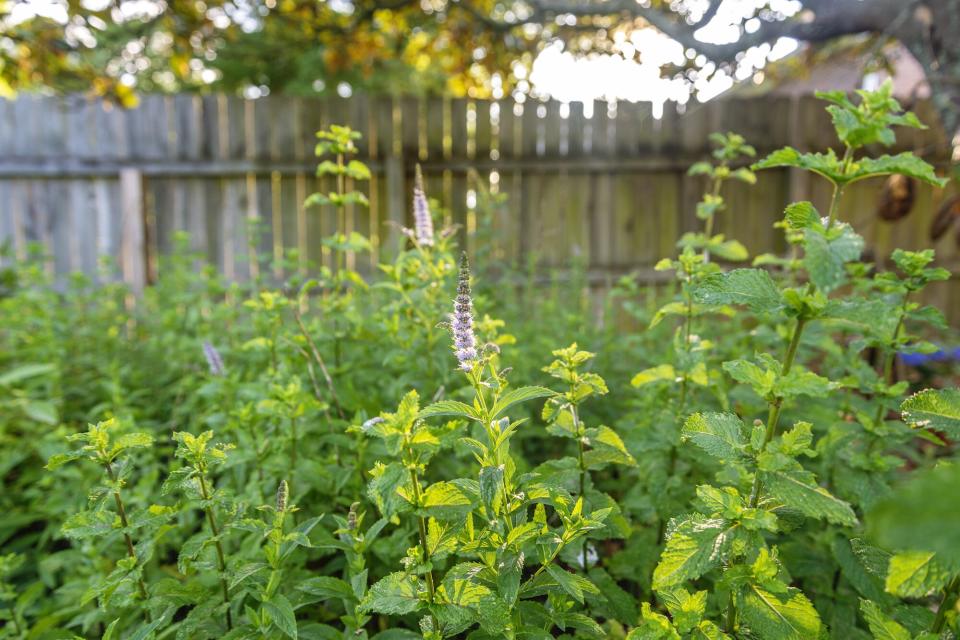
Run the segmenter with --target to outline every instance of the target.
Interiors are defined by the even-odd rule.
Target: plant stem
[[[797,320],[787,351],[783,364],[782,376],[788,375],[794,362],[803,331],[807,321],[802,315]],[[781,412],[784,397],[776,397],[769,404],[769,409],[763,445],[767,445],[775,436]],[[762,487],[758,472],[755,477],[751,492],[749,506],[754,509],[758,504]]]
[[[427,543],[427,532],[426,521],[422,516],[418,516],[418,531],[425,565],[430,563],[430,555]],[[425,580],[427,584],[428,594],[428,604],[433,605],[435,597],[435,586],[432,565],[425,574]],[[414,500],[414,504],[419,507],[421,500],[421,493],[420,484],[415,470],[412,466],[410,469],[410,475],[413,488]],[[431,618],[435,631],[439,632],[439,626],[437,618],[431,611]]]
[[[113,494],[117,510],[124,530],[123,534],[127,549],[128,556],[139,562],[137,558],[132,539],[127,530],[129,525],[124,505],[121,498],[119,491],[116,487],[117,480],[111,465],[110,461],[105,461],[104,465],[110,480],[115,486]],[[138,579],[138,591],[145,602],[147,598],[146,586],[141,575]],[[149,621],[149,612],[147,616]]]
[[[892,384],[892,380],[893,366],[896,354],[897,343],[904,325],[907,312],[907,307],[910,293],[909,291],[904,294],[899,310],[898,322],[893,332],[888,350],[886,354],[882,369],[882,379],[884,383],[888,385]],[[879,424],[886,412],[886,401],[884,397],[877,398],[877,410],[874,420],[874,425]]]
[[[16,613],[13,605],[9,605],[8,608],[10,615],[10,619],[13,625],[15,632],[18,636],[22,634],[22,630],[18,621],[17,622]]]
[[[947,611],[956,604],[957,598],[960,593],[960,575],[957,575],[950,583],[945,590],[943,599],[938,607],[934,621],[931,628],[932,633],[939,635],[943,631],[945,624]]]
[[[728,605],[724,624],[726,632],[732,634],[736,625],[736,609],[735,604],[734,593],[731,589],[729,596]]]
[[[587,471],[584,459],[585,448],[584,447],[584,436],[576,405],[571,402],[570,410],[574,424],[574,429],[577,434],[578,452],[579,482],[579,497],[585,501],[585,488]],[[581,556],[582,568],[585,574],[587,571],[587,540],[585,535],[581,549]]]
[[[706,218],[704,225],[704,234],[708,242],[712,235],[712,232],[714,220],[714,215],[712,214]],[[722,180],[719,178],[715,178],[712,191],[712,195],[714,198],[718,198],[722,185]],[[703,252],[704,262],[707,263],[710,259],[709,247],[705,247]],[[726,163],[724,163],[720,166],[726,167]]]
[[[232,630],[232,617],[230,608],[229,589],[225,574],[226,570],[225,556],[219,536],[219,529],[217,525],[213,508],[209,503],[210,499],[210,495],[203,472],[201,471],[198,476],[201,495],[205,503],[204,508],[211,531],[215,539],[215,547],[220,575],[220,580],[224,601],[227,605],[226,616],[227,629]]]
[[[327,368],[317,348],[315,343],[303,323],[301,315],[297,309],[294,309],[294,317],[300,331],[304,337],[310,349],[312,355],[323,375],[331,396],[334,405],[340,418],[344,419],[344,413],[338,398],[334,384]]]

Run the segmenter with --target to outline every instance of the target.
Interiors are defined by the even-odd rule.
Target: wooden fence
[[[348,124],[363,134],[360,157],[374,170],[371,182],[358,186],[369,196],[370,209],[350,208],[346,225],[372,238],[374,252],[350,257],[365,272],[402,242],[395,228],[408,219],[414,163],[422,163],[428,192],[449,210],[448,221],[462,225],[468,246],[477,241],[477,228],[492,228],[488,256],[505,263],[525,263],[534,257],[547,267],[564,267],[576,256],[587,264],[591,281],[600,285],[634,269],[653,279],[652,264],[674,252],[677,237],[700,226],[693,209],[705,187],[703,178],[685,176],[688,165],[708,155],[710,131],[737,131],[764,153],[788,144],[808,151],[836,144],[822,103],[812,98],[767,98],[721,99],[654,118],[649,104],[592,104],[545,102],[482,101],[354,96],[348,99],[267,98],[251,100],[221,95],[145,96],[136,109],[124,110],[81,97],[56,98],[24,95],[11,102],[0,100],[0,243],[7,239],[20,258],[32,242],[46,247],[52,274],[82,271],[100,278],[99,256],[116,258],[123,278],[138,288],[154,278],[157,257],[170,249],[175,231],[189,231],[193,248],[201,251],[230,278],[245,279],[262,268],[257,256],[289,257],[285,250],[298,249],[287,268],[303,269],[332,260],[320,239],[335,231],[336,213],[328,207],[305,209],[301,204],[310,193],[332,186],[314,176],[313,132],[334,123]],[[810,199],[825,211],[830,193],[824,181],[793,170],[762,171],[757,185],[730,184],[725,193],[729,206],[719,220],[719,230],[741,240],[752,253],[784,251],[781,234],[770,227],[791,199]],[[919,187],[913,213],[897,223],[881,222],[875,214],[880,181],[867,181],[853,187],[842,202],[843,218],[853,222],[877,256],[884,259],[894,247],[927,248],[930,217],[949,192]],[[950,155],[946,136],[936,128],[899,133],[896,150],[913,150],[946,171]],[[960,319],[960,296],[950,296],[952,283],[933,289],[930,299]],[[959,252],[951,238],[937,246],[941,264],[955,268]],[[936,119],[928,103],[911,105],[927,123]],[[485,193],[506,193],[504,205],[487,208]],[[268,267],[282,278],[284,266]]]

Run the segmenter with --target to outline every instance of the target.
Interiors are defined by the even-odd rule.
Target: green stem
[[[724,624],[726,632],[732,634],[734,631],[736,624],[736,611],[734,593],[731,589],[729,596],[728,605]]]
[[[226,616],[226,622],[228,631],[232,629],[232,616],[230,607],[229,590],[228,584],[226,578],[226,569],[225,556],[221,542],[219,538],[219,530],[212,507],[209,503],[210,501],[210,495],[203,472],[201,470],[198,476],[201,495],[205,503],[204,508],[211,531],[215,540],[215,547],[220,575],[220,582],[224,601],[227,605]]]
[[[704,233],[708,242],[711,237],[714,221],[714,215],[711,214],[710,216],[706,218],[704,225]],[[722,179],[715,177],[712,191],[712,195],[714,198],[718,197],[722,186]],[[705,248],[703,252],[704,262],[707,263],[710,259],[710,255],[709,248]],[[726,167],[726,163],[722,163],[721,166]]]
[[[15,632],[18,636],[22,634],[22,630],[18,621],[16,617],[16,613],[12,604],[8,608],[10,615],[10,619],[13,625]]]
[[[584,458],[585,451],[584,442],[585,435],[583,432],[576,405],[571,403],[570,408],[576,434],[577,434],[578,452],[579,484],[579,496],[585,503],[585,488],[587,471]],[[582,568],[585,574],[587,571],[587,540],[585,535],[581,549],[581,556]]]
[[[837,217],[837,213],[844,188],[834,182],[834,188],[829,211],[828,220],[826,227],[829,231]],[[852,159],[852,155],[853,149],[847,145],[847,147],[841,161],[842,165],[842,173],[846,174]]]
[[[110,462],[106,461],[104,464],[109,478],[114,485],[113,495],[122,526],[124,530],[123,535],[126,544],[128,556],[139,563],[132,539],[128,532],[129,523],[119,491],[116,487],[117,480]],[[141,575],[138,579],[138,591],[145,602],[147,598],[146,586]]]
[[[418,529],[421,547],[425,564],[431,564],[430,555],[427,543],[427,532],[426,521],[422,516],[418,516]],[[410,476],[413,488],[414,504],[419,507],[421,503],[421,490],[419,480],[413,465],[410,468]],[[428,592],[428,604],[433,605],[435,598],[435,585],[432,566],[425,574]],[[434,630],[439,633],[439,624],[437,619],[431,610],[431,619],[433,624]]]
[[[804,328],[807,322],[805,318],[799,317],[795,326],[782,367],[782,376],[788,375],[793,365],[801,339]],[[783,402],[783,397],[778,396],[769,403],[769,410],[763,444],[764,447],[775,437]],[[754,509],[759,501],[762,488],[759,473],[756,473],[751,492],[749,506]]]
[[[885,384],[892,385],[893,364],[895,359],[897,345],[904,325],[907,313],[907,307],[910,293],[909,291],[904,294],[899,310],[898,322],[894,330],[885,358],[882,369],[882,379]],[[874,425],[879,424],[885,414],[887,408],[885,396],[877,399],[877,411],[874,417]]]
[[[949,609],[955,606],[960,589],[960,574],[951,581],[945,590],[943,599],[938,607],[934,621],[931,628],[932,633],[939,635],[943,631],[946,620],[946,614]]]

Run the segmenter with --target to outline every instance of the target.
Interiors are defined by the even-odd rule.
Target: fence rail
[[[347,227],[372,237],[372,254],[351,257],[357,268],[367,271],[401,242],[395,226],[407,222],[414,163],[422,164],[428,192],[448,209],[448,221],[462,225],[468,246],[486,219],[492,230],[490,256],[501,262],[524,263],[534,256],[548,267],[564,267],[577,255],[598,285],[634,268],[644,270],[673,251],[676,237],[698,227],[694,206],[705,187],[703,178],[686,176],[686,167],[709,154],[707,136],[712,130],[737,131],[753,143],[761,154],[787,144],[803,149],[823,149],[836,143],[822,103],[810,97],[725,98],[654,118],[650,104],[487,101],[355,96],[348,99],[311,99],[277,96],[253,100],[221,95],[146,95],[136,109],[124,110],[78,96],[59,98],[25,95],[12,102],[0,101],[0,243],[7,239],[21,258],[33,241],[47,247],[52,274],[81,270],[98,278],[98,258],[105,255],[117,258],[122,278],[140,288],[155,274],[157,257],[170,250],[175,232],[189,231],[192,245],[232,279],[247,279],[260,268],[256,256],[282,257],[286,249],[298,249],[294,269],[330,263],[331,257],[319,240],[334,231],[337,216],[330,207],[303,208],[306,195],[332,186],[314,175],[313,132],[333,124],[347,124],[363,134],[360,157],[372,167],[372,181],[358,187],[368,195],[371,208],[347,210]],[[807,198],[824,209],[830,197],[826,183],[791,170],[763,171],[756,186],[733,184],[724,192],[729,206],[720,221],[720,230],[741,240],[752,253],[784,251],[780,234],[770,229],[788,201]],[[881,222],[875,214],[879,181],[854,184],[842,203],[843,216],[856,225],[879,260],[895,247],[924,248],[932,214],[949,193],[918,187],[913,214],[896,223]],[[941,167],[949,166],[950,150],[943,132],[934,128],[900,133],[896,149],[912,150]],[[952,282],[932,288],[929,299],[960,319],[960,299]],[[943,264],[960,263],[953,241],[936,246]],[[484,205],[486,192],[506,192],[506,204],[488,210]],[[911,105],[926,123],[937,120],[930,104]]]

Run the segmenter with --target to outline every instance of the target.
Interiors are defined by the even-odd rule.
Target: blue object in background
[[[902,352],[898,354],[904,364],[915,367],[934,363],[945,362],[953,360],[960,360],[960,346],[949,351],[941,349],[935,352],[927,354],[919,353],[904,353]]]

